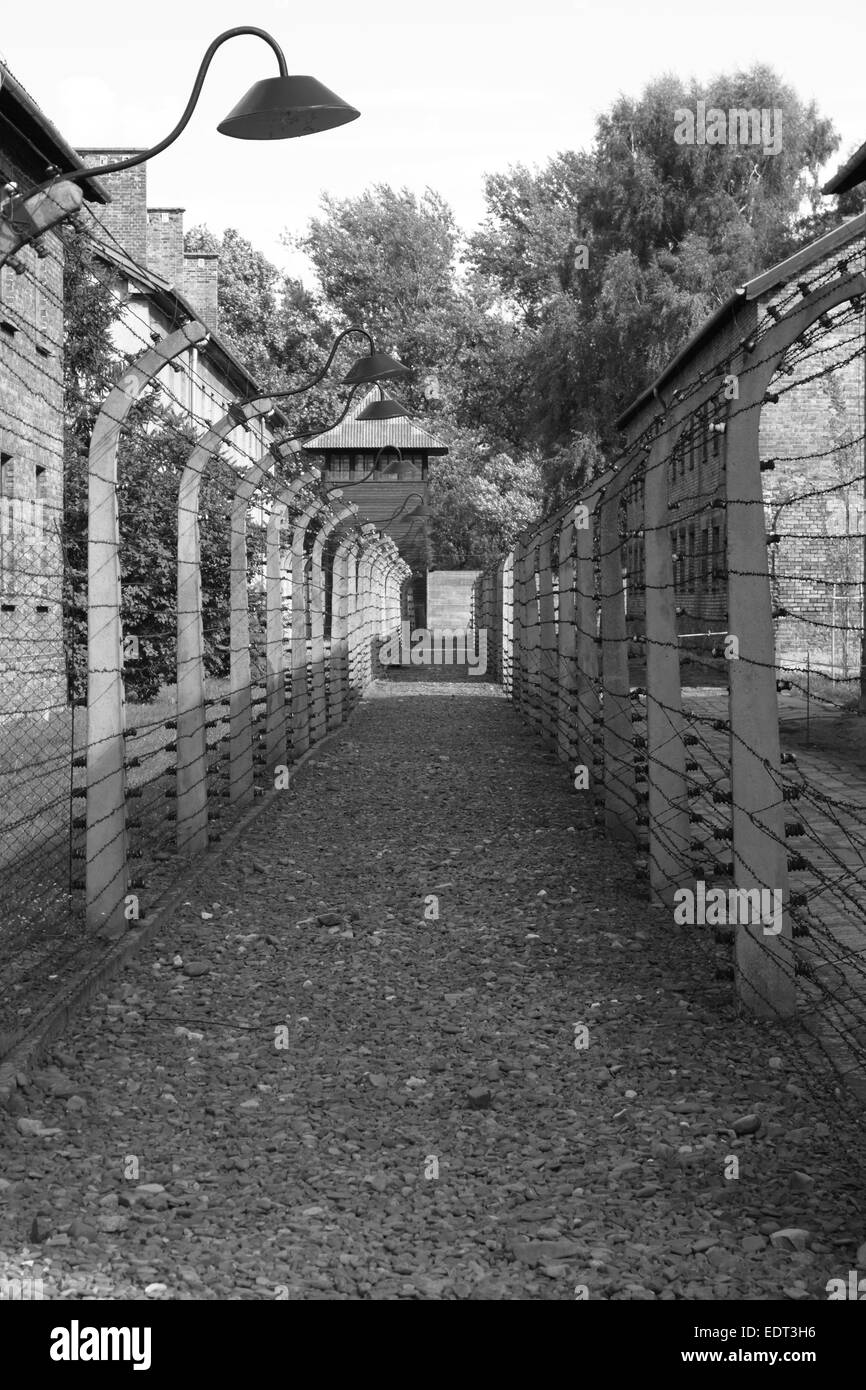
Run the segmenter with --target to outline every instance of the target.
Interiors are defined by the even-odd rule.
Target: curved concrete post
[[[274,463],[298,453],[297,445],[275,444],[265,453],[260,461],[238,480],[233,500],[231,518],[230,676],[230,721],[229,794],[231,803],[242,805],[252,800],[254,788],[254,766],[251,663],[250,657],[249,602],[247,571],[247,515],[253,495],[272,474]]]
[[[340,528],[357,522],[357,508],[350,502],[327,519],[317,534],[313,545],[310,567],[310,660],[312,675],[309,740],[314,745],[327,731],[327,726],[324,635],[325,615],[324,549],[330,537]],[[331,644],[333,649],[333,616],[336,594],[332,575],[332,623]]]
[[[575,509],[575,593],[575,655],[577,671],[576,731],[577,741],[577,762],[588,767],[596,809],[603,787],[603,756],[596,754],[602,743],[600,731],[601,709],[599,674],[599,650],[600,601],[597,596],[594,552],[598,525],[598,506],[605,487],[614,473],[609,469],[596,483],[591,491]]]
[[[577,692],[575,611],[575,517],[573,507],[563,520],[559,538],[558,579],[557,692],[556,735],[558,756],[572,766],[577,753],[575,733],[575,704]]]
[[[285,607],[291,607],[290,587],[292,575],[284,576],[281,531],[287,517],[299,504],[299,495],[304,488],[318,481],[321,475],[317,468],[306,471],[290,484],[279,486],[267,523],[266,624],[266,684],[267,702],[266,725],[266,761],[269,777],[273,779],[277,769],[288,765],[288,719],[285,688],[285,634],[292,626],[285,619]]]
[[[349,619],[354,597],[351,586],[352,572],[356,566],[356,541],[352,533],[347,533],[338,544],[333,564],[330,666],[330,685],[327,716],[327,727],[329,732],[338,727],[345,717],[347,687],[349,680]]]
[[[502,580],[502,637],[501,678],[504,694],[510,699],[514,700],[515,632],[515,551],[513,548],[506,556],[503,563]]]
[[[540,629],[538,563],[538,536],[534,533],[527,542],[524,575],[524,646],[525,668],[525,717],[535,727],[540,724],[539,685],[540,659]]]
[[[624,492],[636,465],[632,462],[619,470],[606,491],[600,506],[600,574],[605,784],[604,789],[605,821],[608,832],[616,838],[637,839],[634,753],[626,620],[620,530],[620,507]]]
[[[504,645],[503,640],[504,613],[503,609],[505,568],[507,559],[507,555],[501,555],[492,572],[491,589],[491,602],[489,615],[487,640],[488,650],[493,655],[488,658],[488,678],[501,685],[503,682]]]
[[[295,759],[309,748],[309,702],[308,685],[307,631],[310,609],[307,590],[306,536],[311,521],[329,510],[327,501],[316,498],[301,512],[293,527],[291,553],[292,579],[292,625],[291,634],[292,694],[292,746]]]
[[[539,730],[548,742],[556,742],[558,660],[556,638],[556,608],[553,571],[551,561],[553,537],[559,521],[545,529],[539,540],[538,551],[538,603],[539,607],[537,693]]]
[[[357,701],[362,685],[360,673],[361,649],[360,629],[362,602],[362,563],[364,551],[364,543],[362,535],[350,546],[347,570],[347,676],[346,697],[350,710]]]
[[[730,406],[724,435],[727,523],[728,627],[739,643],[739,658],[730,662],[731,779],[734,880],[738,888],[780,892],[784,910],[780,932],[767,935],[761,923],[739,924],[736,934],[736,980],[740,999],[752,1012],[769,1017],[788,1016],[796,1011],[795,975],[788,904],[788,871],[779,737],[772,596],[770,589],[759,446],[761,403],[785,352],[815,320],[843,301],[866,293],[866,276],[842,272],[835,281],[820,285],[760,335],[760,358],[754,362],[745,340],[727,370],[739,379],[739,399]]]
[[[390,536],[385,536],[381,541],[374,569],[375,587],[373,649],[372,648],[374,672],[377,677],[381,673],[382,667],[379,654],[383,643],[390,634],[389,623],[389,583],[392,570],[400,559],[395,542]]]
[[[526,653],[525,649],[527,618],[526,608],[527,572],[528,564],[527,547],[522,537],[518,537],[514,544],[513,597],[513,655],[512,674],[513,700],[520,715],[525,719],[525,703],[527,698]]]
[[[402,636],[402,589],[407,577],[412,572],[395,547],[395,552],[389,561],[386,557],[383,579],[383,620],[380,636],[385,640],[396,638],[399,642]]]
[[[186,853],[197,852],[207,847],[207,751],[204,682],[204,647],[202,613],[199,509],[201,482],[206,467],[230,433],[241,424],[270,412],[273,407],[269,399],[261,398],[245,405],[236,405],[207,430],[189,456],[181,478],[178,501],[177,596],[177,848]]]
[[[379,650],[381,645],[381,638],[383,615],[383,586],[384,538],[380,537],[373,543],[372,550],[369,583],[369,599],[367,615],[367,638],[366,647],[368,659],[368,681],[376,679],[380,672]]]
[[[125,898],[128,884],[124,752],[125,710],[122,668],[121,598],[117,480],[117,455],[120,432],[134,401],[170,360],[209,337],[205,326],[193,321],[142,354],[114,387],[100,410],[91,437],[88,466],[88,656],[86,848],[86,921],[89,928],[119,930],[125,926]]]
[[[670,906],[677,886],[689,886],[690,840],[689,815],[685,766],[685,724],[682,707],[679,643],[676,618],[676,597],[669,525],[667,463],[677,438],[662,418],[646,464],[644,492],[645,631],[646,643],[648,830],[649,881],[652,900]]]
[[[400,558],[396,545],[390,537],[386,537],[386,543],[383,547],[380,556],[381,589],[379,623],[379,636],[383,638],[390,635],[392,628],[393,596],[392,591],[392,575],[399,566]]]
[[[388,624],[389,632],[395,632],[402,635],[402,624],[404,620],[404,612],[407,606],[404,600],[404,590],[411,580],[412,571],[410,567],[401,555],[396,563],[394,571],[392,603]]]
[[[378,534],[373,525],[362,527],[363,542],[358,571],[356,639],[358,643],[358,680],[361,693],[365,690],[372,676],[371,636],[372,632],[373,568],[378,548]]]

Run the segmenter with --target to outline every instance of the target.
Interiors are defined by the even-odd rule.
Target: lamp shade
[[[392,398],[382,396],[381,398],[372,402],[359,412],[356,419],[366,421],[379,421],[407,416],[408,413],[405,408]]]
[[[293,138],[321,132],[349,122],[359,117],[360,112],[345,102],[312,76],[278,76],[257,81],[217,128],[220,133],[240,139],[265,140]]]
[[[396,358],[385,352],[374,352],[358,358],[343,379],[343,384],[350,385],[372,383],[380,379],[396,377],[409,374],[409,369]]]

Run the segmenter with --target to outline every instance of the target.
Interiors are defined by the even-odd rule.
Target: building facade
[[[19,251],[0,270],[0,721],[39,715],[47,719],[66,708],[66,677],[62,621],[63,559],[61,527],[63,507],[64,339],[63,292],[64,242],[56,230],[50,230]],[[11,184],[24,194],[57,170],[66,173],[83,168],[83,162],[12,74],[0,65],[0,185],[8,198]],[[108,196],[95,180],[84,181],[85,199],[100,207]]]
[[[97,212],[98,257],[109,272],[118,309],[113,338],[118,351],[134,357],[187,319],[196,319],[211,331],[206,343],[179,356],[158,378],[164,389],[164,403],[180,417],[188,417],[201,430],[221,418],[232,401],[261,394],[262,388],[218,335],[219,256],[212,254],[187,254],[184,249],[184,209],[147,207],[147,163],[110,175],[112,202]],[[225,447],[225,454],[237,467],[248,467],[273,441],[273,428],[282,428],[288,423],[278,411],[271,419],[235,429]],[[95,167],[141,151],[99,148],[82,151],[85,161]]]

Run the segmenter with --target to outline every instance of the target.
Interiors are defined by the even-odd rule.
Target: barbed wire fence
[[[730,981],[742,1012],[790,1032],[789,1057],[815,1106],[837,1113],[844,1100],[860,1113],[866,1080],[866,784],[816,753],[784,746],[805,723],[809,700],[854,725],[862,700],[864,485],[863,217],[854,220],[843,248],[777,287],[715,357],[682,366],[623,455],[556,514],[521,536],[509,556],[481,576],[475,589],[478,620],[499,628],[495,671],[522,718],[564,760],[579,795],[590,799],[592,822],[621,842],[636,883],[706,953],[706,986]]]
[[[64,342],[49,344],[50,357],[28,352],[28,376],[4,353],[3,371],[10,386],[36,397],[40,422],[35,428],[13,408],[3,410],[3,664],[0,712],[0,956],[0,1055],[9,1050],[70,978],[111,940],[143,923],[190,854],[201,852],[266,792],[287,788],[291,763],[345,719],[378,671],[377,648],[398,629],[408,570],[393,544],[325,489],[318,471],[302,464],[297,441],[284,434],[256,453],[254,426],[272,415],[272,401],[224,402],[196,367],[190,347],[208,337],[203,325],[178,320],[157,342],[127,313],[122,322],[136,349],[81,386],[58,375]],[[50,250],[57,271],[47,282],[22,255],[16,304],[16,326],[22,348],[47,347],[36,294],[63,308],[63,256],[82,244],[93,252],[88,272],[123,314],[114,268],[98,259],[98,237],[81,225]],[[22,498],[6,458],[40,443],[66,453],[65,478],[46,467],[46,496]],[[78,459],[64,437],[65,418],[87,421]],[[160,482],[155,491],[133,486],[149,470]],[[215,420],[190,406],[209,398]]]

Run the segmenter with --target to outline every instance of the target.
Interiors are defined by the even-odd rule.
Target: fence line
[[[554,515],[522,534],[507,557],[478,577],[475,595],[476,621],[493,629],[491,665],[524,721],[560,754],[600,826],[633,850],[636,874],[647,880],[651,899],[668,911],[722,884],[727,905],[758,903],[761,890],[782,906],[779,921],[710,919],[712,974],[733,979],[740,1004],[754,1015],[806,1025],[833,1063],[858,1083],[866,1070],[866,797],[836,784],[832,769],[782,751],[779,698],[799,685],[788,656],[792,616],[812,630],[851,633],[835,645],[840,654],[862,639],[862,572],[850,543],[862,554],[865,528],[828,531],[814,501],[848,514],[864,490],[862,314],[866,281],[855,267],[863,246],[862,217],[851,225],[843,256],[819,260],[739,320],[739,339],[719,341],[717,357],[684,364],[663,399],[658,394],[622,456]],[[791,392],[790,415],[807,392],[822,433],[814,448],[767,457],[766,433],[797,435],[795,425],[761,422]],[[847,623],[826,622],[821,567],[846,570]],[[779,521],[786,509],[798,522],[788,533]],[[812,569],[809,541],[821,558]]]
[[[77,964],[92,958],[97,939],[133,929],[177,872],[177,860],[219,839],[221,827],[267,789],[285,787],[290,763],[344,721],[379,670],[378,646],[400,628],[411,570],[375,527],[357,525],[355,510],[324,491],[317,469],[302,471],[297,443],[278,440],[256,458],[231,437],[234,430],[265,419],[273,407],[266,398],[232,404],[216,424],[192,413],[174,389],[175,366],[192,381],[195,369],[181,356],[207,336],[203,325],[188,322],[143,349],[104,389],[89,444],[85,573],[67,551],[72,533],[58,504],[50,518],[50,550],[62,562],[62,575],[35,553],[29,566],[16,550],[16,583],[23,584],[30,568],[35,598],[47,582],[69,597],[42,666],[32,628],[21,626],[7,647],[3,719],[0,723],[0,784],[10,807],[21,797],[21,814],[6,815],[0,837],[4,886],[0,915],[4,984],[0,996],[0,1056],[9,1048]],[[121,527],[128,449],[146,444],[155,423],[181,455],[176,492],[164,515],[140,518],[151,531],[154,565],[138,563],[138,547]],[[175,580],[165,584],[162,524],[173,513],[177,530]],[[34,721],[31,703],[52,709],[51,737],[20,738]],[[16,703],[10,695],[32,667],[45,690]],[[156,621],[121,623],[132,595]],[[87,619],[87,659],[78,649],[76,614]],[[207,551],[217,542],[224,567]],[[2,536],[4,561],[14,542]],[[174,610],[176,631],[161,616]],[[172,476],[157,456],[156,471]],[[164,683],[171,664],[175,685]]]

